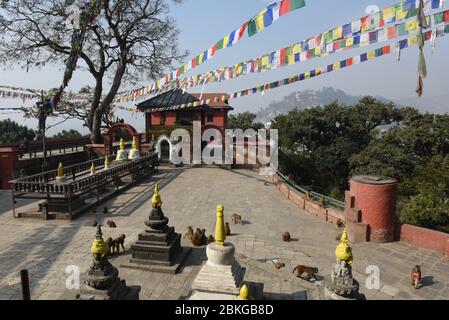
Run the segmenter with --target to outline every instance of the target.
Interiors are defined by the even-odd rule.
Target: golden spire
[[[347,262],[348,264],[352,264],[353,260],[352,249],[349,244],[347,233],[345,227],[342,234],[340,243],[336,246],[335,254],[338,260],[342,260]]]
[[[123,138],[121,138],[120,141],[119,146],[120,150],[125,150],[125,146]]]
[[[250,293],[249,288],[246,283],[241,287],[239,295],[234,299],[239,300],[254,300],[253,297],[251,297]]]
[[[226,237],[225,232],[224,218],[224,214],[223,213],[224,209],[223,205],[219,204],[221,205],[217,205],[216,210],[216,216],[215,237],[215,242],[217,246],[222,246],[224,245],[224,241]]]
[[[109,164],[109,158],[107,154],[105,155],[104,166],[106,168],[108,168]]]
[[[57,176],[59,177],[63,177],[64,175],[63,171],[63,167],[62,162],[60,162],[57,170]]]
[[[153,195],[151,201],[153,207],[160,207],[162,205],[162,201],[160,196],[158,192],[158,184],[156,183],[154,188]]]
[[[132,147],[130,148],[134,149],[137,149],[137,143],[136,138],[137,137],[133,136],[132,143]]]
[[[108,252],[109,251],[107,246],[102,237],[101,227],[98,223],[97,229],[96,238],[92,243],[91,248],[91,252],[94,256],[95,255],[105,256]]]

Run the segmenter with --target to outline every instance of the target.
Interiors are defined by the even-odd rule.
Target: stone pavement
[[[315,299],[321,282],[311,283],[292,276],[292,269],[298,264],[318,267],[322,278],[330,273],[330,268],[335,259],[334,252],[337,242],[334,238],[342,232],[336,226],[320,220],[296,207],[281,194],[272,184],[253,172],[244,170],[231,171],[215,168],[161,169],[156,175],[107,203],[109,214],[98,213],[88,212],[73,221],[48,221],[29,219],[13,219],[10,209],[10,192],[0,192],[0,299],[21,299],[19,271],[24,268],[29,270],[33,299],[56,299],[65,290],[66,266],[76,265],[83,273],[92,261],[89,249],[96,230],[86,224],[95,217],[103,224],[112,219],[118,226],[114,229],[103,227],[104,238],[126,234],[125,246],[127,250],[145,226],[143,222],[150,210],[150,200],[154,183],[158,181],[165,214],[178,233],[183,233],[188,226],[205,228],[208,235],[213,233],[216,205],[221,202],[225,208],[225,219],[230,222],[230,216],[235,212],[242,216],[243,225],[231,225],[232,235],[226,239],[235,245],[239,262],[246,270],[245,280],[265,283],[265,296],[269,299]],[[388,244],[369,243],[354,245],[354,276],[361,284],[360,292],[369,299],[449,299],[449,260],[438,253],[397,242]],[[194,248],[180,274],[170,275],[119,268],[121,278],[126,280],[128,285],[142,285],[141,299],[182,299],[189,294],[191,284],[205,259],[205,247]],[[379,267],[381,281],[379,289],[367,289],[365,284],[368,274],[366,270],[371,264]],[[417,290],[413,289],[409,282],[410,268],[416,264],[420,264],[423,272],[423,287]],[[294,240],[289,243],[282,242],[281,234],[288,230]],[[272,259],[279,259],[287,266],[280,270],[274,269]],[[36,203],[26,204],[20,210],[34,210]],[[183,242],[187,247],[192,244]]]

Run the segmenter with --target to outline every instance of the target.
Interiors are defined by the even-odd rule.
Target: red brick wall
[[[449,234],[415,226],[406,224],[405,224],[400,227],[400,240],[416,246],[425,248],[435,250],[440,252],[449,258]]]
[[[223,111],[215,111],[213,114],[213,125],[217,126],[218,127],[225,127],[225,112]],[[206,115],[206,119],[207,121],[207,117]],[[211,113],[206,113],[209,114]]]
[[[166,112],[165,125],[169,126],[177,124],[176,123],[176,112]]]
[[[151,114],[151,125],[160,125],[161,123],[161,117],[159,112],[154,112],[152,113]]]
[[[6,189],[10,187],[8,181],[12,180],[16,162],[18,161],[18,152],[13,150],[10,146],[6,148],[1,148],[0,151],[0,189]]]

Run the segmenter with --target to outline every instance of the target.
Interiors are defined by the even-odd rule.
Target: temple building
[[[175,89],[152,98],[137,105],[138,110],[145,113],[145,126],[147,139],[151,141],[157,152],[159,153],[160,161],[169,161],[171,158],[172,141],[170,141],[171,132],[176,129],[181,128],[188,130],[192,137],[193,121],[201,121],[201,133],[210,128],[218,129],[224,137],[224,131],[227,127],[228,113],[234,109],[228,104],[228,100],[214,102],[214,98],[226,95],[225,93],[188,93],[179,89]],[[213,101],[208,104],[179,108],[180,105],[207,100]],[[201,146],[203,147],[208,143],[206,142]]]

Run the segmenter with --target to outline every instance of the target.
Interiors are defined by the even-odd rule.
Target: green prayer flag
[[[223,47],[224,39],[221,39],[217,44],[217,48],[218,50],[223,49]]]
[[[254,36],[257,32],[257,28],[255,19],[253,19],[249,22],[248,27],[248,36],[250,37]]]
[[[435,24],[437,24],[442,23],[444,18],[443,13],[444,12],[440,12],[436,14],[435,13],[434,18]]]
[[[305,6],[305,0],[291,0],[290,3],[290,7],[291,11],[301,8]]]

